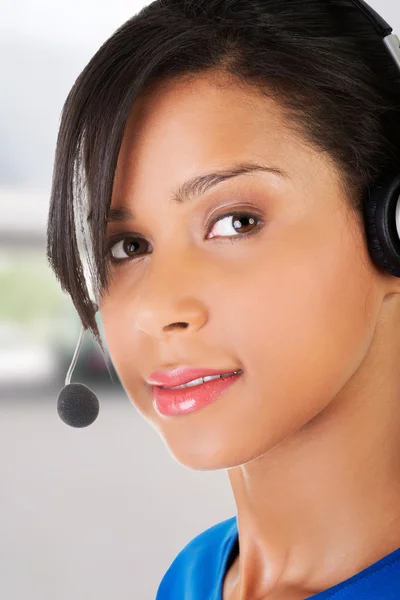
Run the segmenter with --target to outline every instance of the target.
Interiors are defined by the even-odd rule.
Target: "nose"
[[[134,318],[138,329],[155,338],[161,338],[176,332],[190,330],[191,332],[199,330],[207,321],[206,311],[204,305],[194,298],[185,298],[167,299],[160,296],[157,303],[153,301],[150,306],[148,302],[140,308],[136,303]]]
[[[160,338],[180,332],[189,331],[198,331],[208,321],[208,313],[204,302],[197,296],[196,291],[199,287],[199,282],[206,281],[206,278],[201,276],[200,270],[195,266],[195,262],[188,257],[184,258],[175,255],[166,262],[157,266],[153,263],[140,285],[140,291],[137,295],[132,307],[133,317],[138,329],[155,338]],[[171,264],[175,266],[171,269]]]

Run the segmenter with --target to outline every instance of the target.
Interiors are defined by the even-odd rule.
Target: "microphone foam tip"
[[[57,411],[60,418],[64,423],[73,427],[80,428],[85,427],[93,423],[96,419],[99,413],[99,402],[97,396],[85,385],[81,383],[70,383],[61,390],[58,397],[57,406]]]

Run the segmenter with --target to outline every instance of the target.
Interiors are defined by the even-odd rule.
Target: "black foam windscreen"
[[[90,425],[95,421],[99,413],[99,401],[95,393],[82,383],[71,383],[63,387],[58,396],[57,407],[58,415],[64,423],[73,427],[80,428]]]

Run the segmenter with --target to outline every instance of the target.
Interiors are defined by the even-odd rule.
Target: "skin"
[[[371,261],[363,232],[345,197],[341,175],[329,157],[309,145],[293,128],[277,102],[230,80],[224,75],[210,72],[201,76],[167,82],[153,89],[134,104],[123,140],[114,182],[112,208],[130,207],[138,216],[134,222],[108,224],[107,237],[122,232],[143,236],[140,257],[112,267],[112,284],[99,306],[108,351],[128,396],[144,418],[157,430],[174,459],[191,470],[227,469],[237,507],[240,553],[225,577],[223,597],[230,600],[302,600],[349,578],[400,546],[400,385],[398,362],[400,351],[400,279],[378,271]],[[217,401],[197,411],[175,417],[163,417],[153,408],[151,386],[144,380],[155,370],[172,368],[179,365],[209,367],[225,372],[240,369],[245,373]],[[289,175],[285,178],[261,171],[225,180],[188,204],[174,205],[168,201],[175,188],[191,177],[250,160],[279,168]],[[233,244],[229,240],[240,235],[230,217],[209,228],[212,216],[223,215],[234,209],[245,210],[262,218],[265,224],[256,235]],[[117,257],[128,258],[118,245]]]

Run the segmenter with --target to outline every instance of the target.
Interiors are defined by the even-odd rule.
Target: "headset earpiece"
[[[400,173],[394,176],[387,176],[380,179],[376,183],[371,189],[364,206],[365,223],[368,245],[370,253],[377,266],[383,269],[393,276],[400,277]]]

